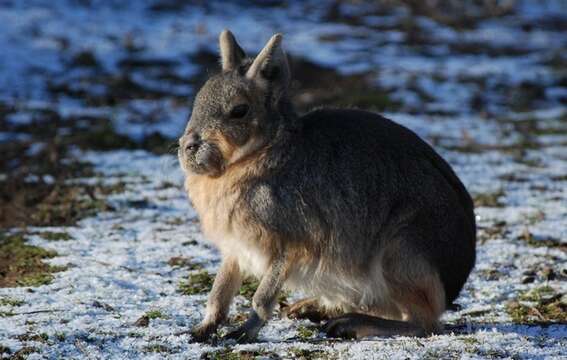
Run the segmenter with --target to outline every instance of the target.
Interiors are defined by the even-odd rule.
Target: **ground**
[[[148,0],[134,2],[29,0],[0,2],[0,166],[0,358],[203,358],[207,359],[296,358],[404,359],[409,358],[562,358],[567,344],[567,42],[567,9],[564,1],[513,1],[514,6],[491,9],[474,6],[464,12],[437,12],[428,8],[398,6],[395,1],[381,7],[372,2],[255,2],[186,4],[180,1]],[[225,26],[231,28],[247,52],[256,53],[273,32],[282,32],[295,76],[294,101],[302,112],[322,104],[372,109],[414,130],[448,160],[475,199],[478,228],[478,257],[476,267],[457,301],[457,308],[444,314],[445,334],[420,339],[404,337],[350,341],[325,338],[314,323],[279,318],[279,308],[302,294],[283,294],[273,320],[260,332],[258,342],[244,345],[192,343],[188,330],[202,318],[208,289],[219,263],[219,254],[200,233],[199,222],[182,189],[182,175],[177,164],[175,144],[191,112],[191,99],[208,74],[218,70],[216,37]],[[243,319],[256,284],[247,281],[232,307],[229,328]]]

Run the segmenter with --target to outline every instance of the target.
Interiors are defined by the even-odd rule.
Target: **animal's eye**
[[[230,117],[233,118],[237,119],[242,118],[247,114],[249,110],[249,106],[246,104],[240,104],[233,107],[230,113]]]

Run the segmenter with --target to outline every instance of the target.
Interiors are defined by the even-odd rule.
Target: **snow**
[[[299,3],[290,3],[285,12],[212,1],[208,10],[191,5],[173,15],[148,12],[149,0],[124,3],[95,1],[88,7],[71,7],[72,1],[33,0],[22,4],[0,4],[0,47],[10,50],[0,52],[0,99],[16,104],[18,109],[5,120],[13,124],[30,124],[34,109],[52,108],[63,116],[88,115],[109,117],[119,132],[139,141],[155,131],[175,140],[184,127],[191,109],[169,100],[131,100],[118,107],[93,107],[64,97],[50,101],[45,78],[79,87],[83,72],[66,71],[65,60],[83,50],[91,50],[107,72],[115,71],[120,60],[130,56],[124,45],[128,41],[141,48],[142,55],[174,61],[172,73],[188,78],[198,69],[188,58],[203,47],[216,52],[216,37],[221,29],[230,27],[246,50],[257,51],[274,31],[284,32],[286,51],[335,68],[345,74],[378,69],[376,82],[396,94],[405,104],[400,112],[385,114],[430,141],[450,163],[473,195],[502,191],[501,207],[477,207],[479,234],[498,223],[505,222],[506,231],[478,244],[477,266],[457,301],[463,309],[444,314],[447,327],[462,325],[466,329],[422,339],[402,337],[356,341],[326,341],[321,333],[308,341],[298,336],[298,326],[309,326],[309,322],[275,318],[261,330],[258,343],[232,346],[233,351],[265,351],[289,358],[298,350],[321,351],[328,356],[353,359],[484,358],[565,358],[567,324],[538,326],[515,324],[505,310],[506,303],[524,291],[546,285],[565,295],[567,284],[562,277],[523,285],[521,279],[524,271],[549,266],[559,272],[567,270],[567,255],[564,248],[534,247],[519,239],[527,228],[535,241],[552,238],[567,244],[567,180],[553,180],[567,174],[567,110],[558,97],[566,91],[565,85],[556,85],[556,73],[543,63],[550,53],[565,51],[567,38],[555,31],[538,30],[526,35],[517,24],[566,10],[560,1],[548,1],[540,6],[525,0],[516,20],[488,21],[477,29],[461,32],[426,21],[417,22],[432,36],[431,54],[422,54],[404,45],[398,29],[374,31],[359,26],[320,21],[325,7],[314,3],[308,15]],[[94,164],[101,177],[71,180],[86,183],[126,183],[126,191],[107,198],[116,211],[101,213],[66,228],[33,228],[30,243],[60,253],[49,263],[70,266],[49,285],[32,288],[0,288],[0,295],[25,301],[21,306],[0,305],[0,311],[13,311],[15,316],[0,317],[0,345],[15,351],[27,345],[39,350],[28,358],[198,358],[206,352],[224,349],[222,345],[193,344],[187,331],[202,319],[206,295],[182,295],[177,289],[189,270],[171,266],[166,262],[174,256],[188,257],[213,274],[218,267],[220,256],[201,234],[195,213],[182,190],[182,177],[175,155],[156,155],[143,151],[76,152],[76,156]],[[507,103],[499,88],[534,80],[548,89],[540,105],[527,113],[502,112]],[[481,42],[497,46],[516,46],[531,53],[527,56],[494,56],[483,54],[448,54],[448,44]],[[537,128],[554,132],[534,136],[540,146],[517,153],[498,148],[517,145],[525,136],[513,124],[536,118]],[[162,89],[188,99],[196,92],[191,86],[167,86],[143,73],[133,78],[150,89]],[[403,13],[384,16],[370,15],[364,19],[367,26],[395,27]],[[477,92],[483,93],[492,116],[481,116],[470,107],[471,100]],[[168,318],[152,320],[148,328],[133,325],[146,311],[158,309]],[[69,241],[49,241],[38,235],[42,231],[66,231],[73,239]],[[0,132],[0,142],[29,139],[26,133]],[[48,342],[19,340],[18,335],[47,333]],[[166,354],[147,352],[147,345],[163,344],[172,351]],[[233,315],[250,304],[239,295],[230,310]],[[427,103],[413,90],[407,90],[411,82],[433,99]],[[455,148],[471,144],[487,148],[477,152],[463,152]],[[486,86],[460,81],[464,78],[486,79]],[[483,271],[499,270],[500,278],[487,279]],[[324,41],[323,37],[338,34],[345,38],[338,42]],[[38,152],[44,144],[33,144],[28,153]],[[92,93],[100,90],[88,83],[86,87]],[[505,180],[510,174],[525,181]],[[106,309],[95,305],[95,301],[111,306]],[[453,115],[436,115],[439,110]],[[416,109],[425,113],[412,115]]]

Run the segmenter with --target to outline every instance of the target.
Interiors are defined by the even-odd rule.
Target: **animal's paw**
[[[223,340],[233,340],[237,342],[238,343],[249,343],[254,341],[256,337],[256,334],[251,333],[248,328],[244,325],[240,326],[236,329],[230,332],[223,337]]]
[[[353,321],[350,317],[339,317],[330,320],[324,324],[321,328],[322,331],[326,333],[327,337],[333,338],[354,339],[358,338],[358,331],[359,325]]]
[[[217,326],[214,324],[200,324],[192,329],[191,334],[192,338],[194,342],[213,342],[215,338]]]
[[[327,316],[320,308],[317,299],[304,299],[293,304],[283,309],[283,316],[287,317],[291,319],[307,319],[313,322],[318,323],[329,318]]]
[[[253,342],[256,338],[260,329],[264,325],[265,321],[261,319],[258,315],[255,310],[252,310],[250,315],[246,322],[237,328],[223,337],[223,340],[234,340],[238,343],[246,343]]]

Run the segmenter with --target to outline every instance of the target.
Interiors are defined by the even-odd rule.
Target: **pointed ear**
[[[252,63],[245,76],[254,81],[266,90],[270,84],[275,89],[282,91],[286,90],[290,81],[290,72],[287,57],[282,47],[282,34],[275,34],[268,42]]]
[[[219,37],[219,42],[221,58],[222,70],[225,71],[229,71],[237,68],[245,57],[245,53],[236,41],[235,37],[233,35],[230,31],[225,29],[221,33]]]

